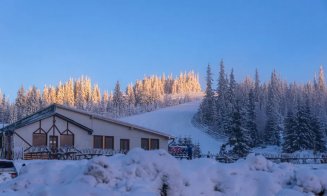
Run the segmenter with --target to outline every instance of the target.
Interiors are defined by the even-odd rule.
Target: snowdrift
[[[291,164],[275,164],[260,156],[250,155],[245,159],[232,164],[222,164],[211,159],[181,160],[176,159],[164,151],[144,151],[140,149],[134,149],[126,155],[116,155],[112,157],[98,157],[92,160],[74,161],[32,161],[22,168],[20,176],[13,180],[2,182],[0,186],[0,195],[63,195],[141,195],[151,196],[165,194],[173,196],[206,195],[206,196],[217,195],[300,195],[310,193],[318,194],[327,191],[327,167],[323,165],[319,167],[313,166],[295,166]]]

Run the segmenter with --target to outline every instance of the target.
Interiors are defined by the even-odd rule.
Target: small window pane
[[[151,150],[154,150],[159,149],[159,139],[151,139]]]
[[[147,138],[141,138],[141,148],[145,150],[149,150],[149,139]]]
[[[103,147],[103,137],[101,136],[96,136],[95,134],[94,139],[94,148],[97,148],[102,149]]]
[[[106,149],[110,149],[114,150],[114,137],[112,136],[105,136],[105,144],[104,148]]]
[[[60,138],[60,146],[74,146],[74,135],[61,135]]]
[[[34,133],[33,136],[33,146],[45,146],[47,145],[46,140],[46,134],[42,134]]]
[[[124,152],[125,154],[128,150],[129,151],[130,146],[129,145],[129,139],[121,139],[120,142],[120,151]]]

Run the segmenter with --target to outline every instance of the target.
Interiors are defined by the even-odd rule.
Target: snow
[[[192,119],[194,115],[198,110],[201,101],[194,101],[196,102],[191,102],[150,112],[137,115],[120,119],[120,120],[134,124],[152,129],[178,137],[190,136],[195,143],[199,142],[201,149],[202,153],[218,153],[221,145],[226,141],[224,140],[216,140],[199,129],[195,127],[192,123]]]
[[[138,195],[153,196],[165,191],[172,196],[204,195],[208,196],[215,195],[277,195],[281,196],[288,195],[315,195],[327,190],[327,167],[323,165],[313,167],[309,165],[301,166],[286,163],[276,164],[266,160],[263,156],[250,154],[247,158],[231,164],[223,164],[210,159],[178,160],[162,150],[152,151],[145,151],[141,149],[133,149],[126,155],[117,154],[111,157],[98,157],[91,160],[69,161],[54,160],[50,161],[28,161],[26,166],[21,168],[21,174],[15,179],[0,183],[0,195],[12,196],[19,195],[89,195]]]

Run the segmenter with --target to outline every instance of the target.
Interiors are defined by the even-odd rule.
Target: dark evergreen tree
[[[124,105],[124,103],[123,94],[122,94],[119,81],[117,81],[115,87],[113,95],[113,101],[112,99],[113,105],[114,115],[117,117],[121,116],[122,114],[123,109]]]
[[[257,127],[256,121],[255,102],[255,96],[253,90],[251,89],[249,93],[248,99],[247,110],[247,116],[246,120],[247,120],[246,124],[246,128],[249,132],[250,142],[249,140],[249,145],[252,147],[258,146],[261,142],[260,141],[258,132]]]
[[[236,103],[233,114],[231,128],[231,133],[229,139],[229,144],[232,148],[232,154],[236,155],[239,157],[244,157],[249,153],[250,149],[249,145],[248,147],[248,142],[249,138],[246,138],[246,134],[243,133],[246,131],[241,125],[242,125],[241,119],[240,106]]]
[[[279,122],[279,114],[278,110],[279,104],[278,106],[279,101],[278,88],[278,80],[276,72],[274,71],[271,76],[271,80],[269,85],[268,88],[268,99],[267,103],[266,110],[267,119],[265,129],[265,140],[266,144],[271,145],[280,145],[280,132],[281,128]]]
[[[255,74],[255,80],[254,93],[255,101],[257,102],[259,101],[260,87],[260,82],[258,69],[256,69]]]
[[[217,119],[216,124],[217,122],[217,128],[221,133],[230,134],[230,114],[228,108],[228,79],[226,79],[225,69],[223,60],[221,60],[220,65],[220,70],[219,74],[218,83],[217,93],[218,95],[216,104],[217,110]]]
[[[17,96],[15,102],[15,106],[17,109],[17,118],[18,120],[22,118],[27,115],[26,109],[27,105],[26,101],[26,97],[25,90],[23,86],[21,86],[18,91],[17,94]]]
[[[297,121],[296,117],[291,110],[289,110],[284,122],[285,123],[284,127],[285,127],[284,135],[283,152],[290,153],[292,153],[300,149],[299,143],[297,142],[298,140],[297,130],[298,124],[297,126]]]
[[[207,125],[211,126],[215,120],[215,106],[214,93],[212,89],[212,80],[213,82],[211,68],[209,64],[208,64],[207,68],[206,87],[205,96],[200,106],[200,110],[199,113],[201,122]]]
[[[297,116],[296,114],[297,122],[297,129],[296,127],[297,140],[293,142],[298,144],[296,145],[300,148],[296,150],[310,150],[314,148],[312,148],[313,142],[313,135],[311,127],[311,121],[310,123],[311,117],[311,113],[309,108],[307,104],[299,101],[298,105]]]
[[[326,143],[320,126],[320,122],[318,120],[315,116],[312,116],[310,120],[311,124],[311,127],[313,135],[313,151],[316,152],[326,152]]]

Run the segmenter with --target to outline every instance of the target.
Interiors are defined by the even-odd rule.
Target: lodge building
[[[160,149],[168,150],[168,143],[172,136],[161,132],[113,119],[97,115],[80,110],[57,104],[52,105],[20,120],[1,129],[0,128],[1,138],[1,158],[13,159],[24,158],[24,154],[35,152],[35,149],[46,149],[50,152],[53,152],[60,148],[71,147],[81,152],[82,149],[98,149],[109,150],[113,152],[121,152],[125,153],[133,148],[139,147],[147,150]]]

